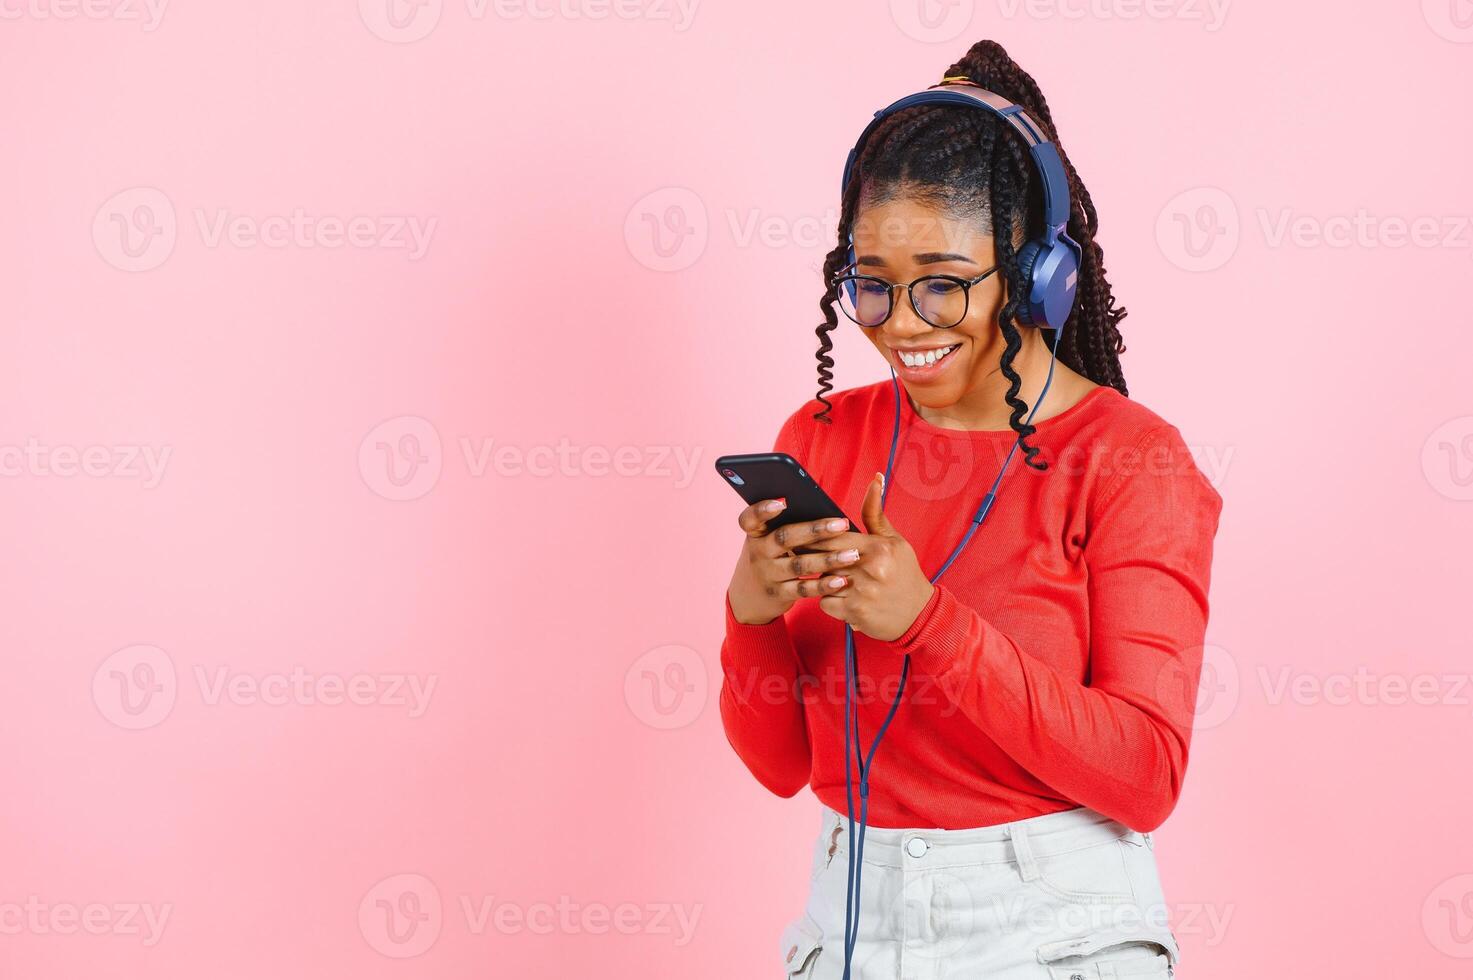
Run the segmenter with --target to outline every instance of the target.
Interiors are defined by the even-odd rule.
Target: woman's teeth
[[[960,344],[913,354],[902,351],[896,351],[904,365],[912,367],[923,367],[933,364],[953,351],[960,345]]]

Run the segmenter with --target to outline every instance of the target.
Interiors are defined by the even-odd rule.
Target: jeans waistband
[[[1111,818],[1089,808],[1079,807],[993,826],[955,830],[868,827],[864,833],[863,864],[896,867],[936,867],[1014,863],[1030,878],[1036,858],[1063,853],[1122,838],[1145,842],[1148,837]],[[848,852],[848,818],[826,806],[822,808],[822,843],[836,854]]]

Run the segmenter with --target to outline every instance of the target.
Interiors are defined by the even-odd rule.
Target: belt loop
[[[1014,859],[1020,871],[1022,881],[1032,881],[1039,877],[1039,871],[1029,842],[1026,828],[1019,823],[1008,824],[1007,832],[1011,843]]]

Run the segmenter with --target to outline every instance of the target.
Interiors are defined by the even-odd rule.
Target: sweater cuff
[[[891,643],[893,648],[899,654],[911,656],[917,667],[930,676],[939,676],[951,668],[965,648],[968,633],[967,612],[950,590],[940,585],[934,585],[931,598],[908,630]]]
[[[766,624],[743,624],[736,619],[730,603],[729,595],[723,590],[725,614],[726,648],[740,664],[773,670],[779,669],[792,670],[798,665],[796,650],[789,633],[785,617],[780,615]]]

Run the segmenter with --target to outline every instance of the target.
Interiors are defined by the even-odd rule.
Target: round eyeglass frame
[[[909,283],[891,283],[877,276],[852,272],[835,277],[833,283],[840,295],[849,284],[864,281],[876,283],[887,288],[888,305],[885,315],[874,323],[864,323],[849,312],[841,300],[837,304],[848,319],[865,329],[878,328],[888,321],[895,311],[894,288],[903,286],[907,289],[912,309],[923,322],[939,329],[952,329],[965,318],[970,308],[970,289],[999,270],[1000,266],[996,265],[972,278],[940,273],[919,277]],[[943,324],[934,322],[924,314],[917,303],[914,290],[917,284],[937,279],[954,283],[962,288],[964,303],[960,316],[954,322]]]

